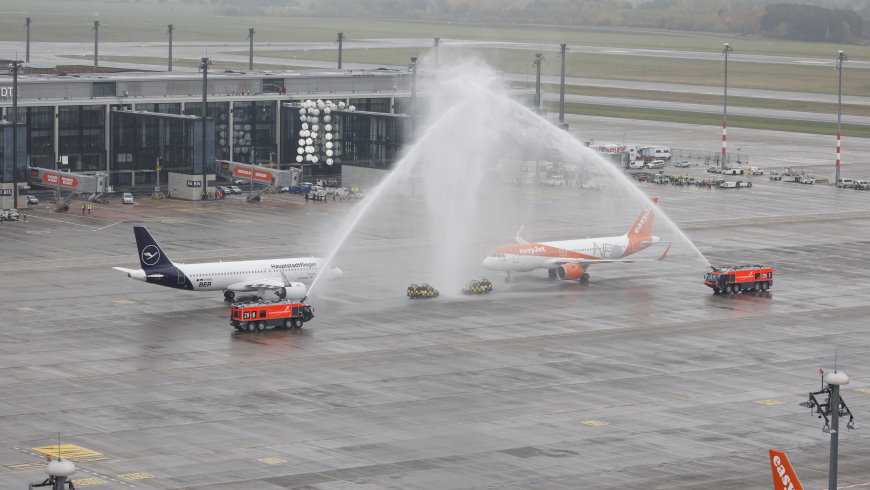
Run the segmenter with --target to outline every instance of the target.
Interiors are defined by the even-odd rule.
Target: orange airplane
[[[522,228],[515,238],[518,243],[497,248],[483,262],[484,267],[491,270],[507,272],[506,282],[511,282],[511,272],[525,272],[537,269],[547,269],[550,279],[575,280],[586,281],[590,278],[587,269],[593,263],[636,262],[644,259],[626,259],[626,257],[641,251],[660,241],[660,237],[652,235],[652,229],[656,199],[651,200],[625,234],[616,236],[534,243],[528,243],[521,236]],[[670,245],[667,248],[657,260],[666,258]]]

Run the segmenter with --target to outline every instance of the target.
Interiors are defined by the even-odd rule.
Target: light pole
[[[434,46],[435,62],[435,66],[437,70],[437,68],[439,64],[439,53],[440,37],[434,37],[433,48]]]
[[[727,156],[727,97],[728,63],[728,56],[733,50],[729,43],[724,43],[724,47],[723,51],[724,57],[724,86],[723,109],[723,123],[722,144],[720,168],[724,169],[726,164]]]
[[[831,441],[829,463],[829,480],[828,489],[837,489],[838,452],[839,416],[848,416],[847,429],[855,429],[854,418],[839,393],[840,386],[850,383],[848,377],[845,373],[839,372],[835,369],[833,373],[824,373],[824,370],[820,369],[822,376],[822,390],[809,393],[808,400],[800,405],[811,409],[811,414],[816,414],[826,421],[822,431],[831,435]],[[828,394],[828,400],[821,404],[815,395]]]
[[[342,69],[342,52],[344,36],[343,32],[339,32],[337,37],[338,47],[338,61],[337,66],[339,70]]]
[[[411,62],[409,67],[412,73],[411,88],[411,130],[412,140],[414,136],[416,128],[417,104],[416,91],[417,65],[418,57],[411,57]]]
[[[559,119],[560,127],[565,128],[564,117],[565,86],[565,62],[566,56],[567,44],[561,44],[560,48],[561,62],[560,96],[560,106]]]
[[[30,35],[31,17],[27,17],[25,22],[26,30],[26,56],[25,60],[28,64],[30,61]]]
[[[536,111],[541,111],[541,64],[543,60],[543,56],[542,53],[535,53],[535,59],[533,63],[536,68],[535,97],[534,102]]]
[[[206,136],[207,110],[207,78],[208,68],[210,61],[208,57],[203,57],[201,60],[200,68],[203,74],[202,101],[202,150],[202,188],[203,198],[207,193],[207,153],[206,148],[207,140]]]
[[[97,19],[95,22],[94,20],[94,25],[93,29],[95,33],[94,54],[94,68],[98,67],[98,49],[99,29],[100,23]]]
[[[254,69],[253,59],[254,55],[254,36],[255,32],[254,28],[249,28],[248,38],[249,40],[249,71],[253,71]]]
[[[18,210],[18,164],[17,131],[19,122],[18,111],[18,76],[21,66],[21,61],[13,61],[10,67],[10,71],[13,76],[13,125],[12,129],[13,133],[12,149],[13,163],[12,168],[13,172],[13,205],[14,209]]]
[[[175,29],[173,24],[169,24],[168,27],[167,33],[169,37],[168,52],[168,71],[172,73],[173,67],[172,68],[173,57],[172,53],[173,45],[173,33]]]
[[[842,112],[841,108],[842,100],[842,83],[843,63],[848,60],[848,59],[843,50],[840,50],[836,61],[836,68],[838,72],[838,94],[837,117],[837,131],[836,156],[835,185],[839,187],[840,179],[841,153],[841,116]]]

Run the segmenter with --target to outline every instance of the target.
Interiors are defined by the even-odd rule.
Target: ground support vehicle
[[[769,176],[769,180],[774,181],[780,181],[782,180],[782,176],[780,172],[775,170],[771,171]]]
[[[774,269],[773,268],[761,265],[741,265],[739,266],[733,266],[713,267],[711,272],[706,273],[705,278],[705,285],[713,289],[714,294],[723,293],[727,294],[745,291],[766,291],[772,286]]]
[[[19,212],[15,209],[9,209],[7,210],[0,210],[0,221],[19,221]]]
[[[492,291],[492,284],[490,280],[485,278],[480,280],[473,280],[467,283],[462,290],[462,294],[484,294],[488,293]]]
[[[278,300],[276,301],[259,301],[233,304],[230,311],[230,323],[236,330],[246,332],[259,332],[268,327],[275,327],[281,329],[300,329],[304,323],[311,320],[314,316],[313,309],[310,305],[293,300]]]
[[[429,298],[439,297],[439,291],[427,283],[420,284],[422,285],[412,284],[407,288],[407,296],[412,299]]]
[[[856,181],[853,185],[853,189],[858,190],[870,190],[870,181],[866,180],[858,180],[860,181]]]

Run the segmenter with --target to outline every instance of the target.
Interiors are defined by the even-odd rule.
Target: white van
[[[850,178],[842,178],[837,180],[837,187],[840,188],[850,188],[854,186],[854,180]]]

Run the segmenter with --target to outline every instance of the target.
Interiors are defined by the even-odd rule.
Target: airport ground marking
[[[284,459],[278,458],[259,458],[258,461],[268,464],[278,464],[287,463],[288,461]]]
[[[870,388],[857,388],[853,391],[864,393],[870,393]]]
[[[99,478],[83,478],[81,479],[76,479],[72,480],[75,485],[80,486],[84,486],[97,485],[102,484],[107,482]]]
[[[72,444],[63,444],[59,446],[55,445],[31,448],[32,450],[41,453],[50,455],[54,457],[59,455],[61,458],[73,460],[91,459],[97,457],[105,458],[103,453]]]
[[[606,426],[610,424],[609,423],[604,421],[596,420],[588,420],[586,421],[582,421],[581,424],[594,427]]]
[[[134,473],[122,474],[118,475],[119,477],[130,480],[135,480],[150,479],[155,477],[150,474],[142,472]]]
[[[785,404],[786,402],[779,400],[771,399],[767,399],[769,400],[763,400],[755,401],[755,403],[766,406],[772,406]]]
[[[34,308],[28,307],[16,307],[16,310],[21,311],[34,311]]]

